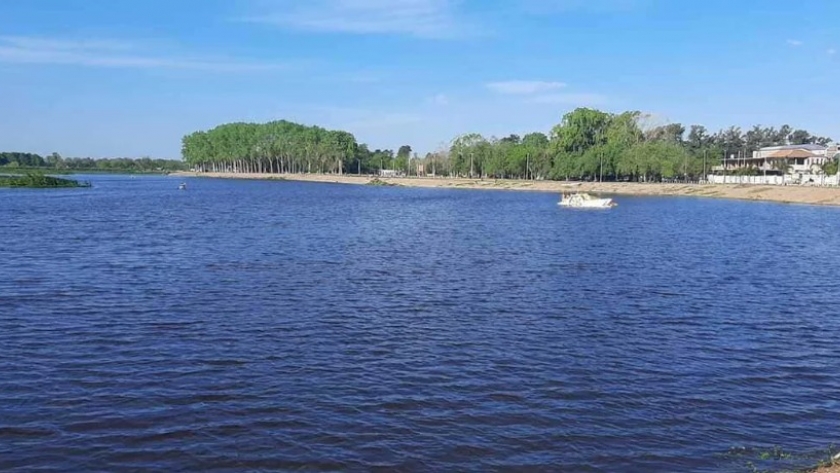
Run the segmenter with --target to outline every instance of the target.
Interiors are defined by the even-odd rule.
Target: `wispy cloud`
[[[528,13],[537,14],[544,14],[578,12],[604,13],[613,12],[623,12],[645,8],[654,3],[654,0],[520,0],[522,8]]]
[[[607,98],[602,94],[583,92],[558,92],[567,88],[567,84],[563,82],[536,80],[512,80],[510,81],[492,82],[484,84],[486,88],[495,93],[520,97],[527,103],[536,104],[558,104],[580,106],[589,106],[602,105],[607,102]]]
[[[803,45],[804,44],[803,41],[794,39],[788,39],[787,42],[787,44],[794,47],[798,47]]]
[[[575,106],[594,106],[605,105],[608,101],[605,95],[594,93],[559,93],[557,94],[548,94],[536,96],[530,99],[530,102],[538,104],[557,104]]]
[[[27,49],[70,51],[88,50],[112,51],[125,51],[133,49],[136,47],[133,43],[119,40],[85,39],[60,39],[39,37],[19,36],[0,36],[0,42],[4,43],[9,46]]]
[[[436,95],[429,100],[433,105],[441,106],[445,106],[449,104],[449,99],[446,95],[441,93]]]
[[[480,33],[480,29],[474,24],[465,19],[458,10],[458,0],[309,0],[305,2],[296,0],[261,1],[253,13],[243,19],[247,21],[268,24],[280,27],[303,31],[360,34],[379,34],[402,35],[431,39],[449,39],[472,36]]]
[[[567,84],[560,82],[551,81],[519,80],[514,80],[510,81],[491,82],[484,85],[491,91],[502,94],[521,95],[525,95],[539,93],[543,93],[565,88]]]
[[[19,36],[0,36],[0,63],[85,66],[90,67],[199,70],[213,72],[247,72],[265,70],[286,69],[287,65],[229,60],[225,59],[213,59],[190,57],[179,57],[143,52],[143,48],[134,43],[116,40],[98,39],[69,39]]]
[[[826,51],[826,53],[830,56],[832,56],[836,54],[836,49],[832,48],[831,48]]]

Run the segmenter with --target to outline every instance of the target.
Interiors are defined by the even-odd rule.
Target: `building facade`
[[[801,144],[799,145],[789,145],[766,147],[753,151],[752,156],[741,156],[733,155],[726,158],[723,165],[715,167],[715,171],[732,171],[747,168],[752,168],[762,172],[776,174],[819,174],[825,164],[838,155],[838,145],[827,146],[812,144]]]
[[[800,145],[792,145],[765,147],[753,152],[753,161],[760,170],[786,170],[791,173],[810,173],[817,174],[833,155],[829,155],[829,147],[815,144],[804,144]]]

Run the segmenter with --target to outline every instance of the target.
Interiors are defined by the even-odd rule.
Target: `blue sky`
[[[66,156],[132,156],[179,157],[181,136],[225,122],[283,119],[348,130],[373,148],[395,148],[408,143],[422,154],[440,147],[460,133],[478,132],[487,136],[550,130],[565,112],[584,105],[610,111],[637,110],[652,114],[651,122],[680,121],[710,127],[789,124],[840,139],[840,56],[840,2],[759,0],[359,0],[1,0],[0,5],[0,150],[59,152]]]

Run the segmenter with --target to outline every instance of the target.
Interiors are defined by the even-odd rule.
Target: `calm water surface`
[[[840,210],[827,208],[673,198],[619,198],[620,206],[606,213],[558,209],[556,194],[381,188],[302,183],[194,179],[180,192],[177,178],[93,176],[94,189],[0,191],[0,471],[500,471],[723,472],[747,470],[748,461],[764,468],[810,465],[840,440],[840,308]],[[776,444],[795,454],[785,461],[760,461],[758,455]]]

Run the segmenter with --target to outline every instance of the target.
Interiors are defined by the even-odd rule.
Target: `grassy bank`
[[[67,188],[90,187],[90,183],[86,182],[81,182],[76,180],[53,177],[35,173],[29,173],[22,175],[0,175],[0,188],[4,187],[9,188]]]
[[[138,175],[165,175],[178,171],[172,171],[125,169],[78,168],[80,169],[53,168],[35,167],[0,167],[0,174],[6,173],[11,174],[34,173],[48,173],[52,175],[90,174],[115,174]]]

